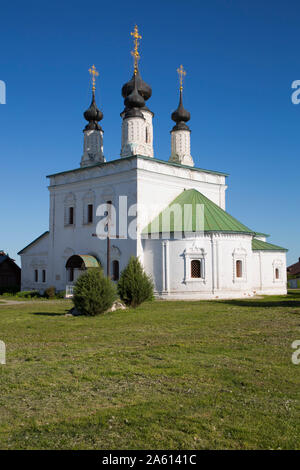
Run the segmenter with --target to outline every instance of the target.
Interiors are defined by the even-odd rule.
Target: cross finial
[[[184,90],[183,89],[183,81],[185,74],[186,76],[186,71],[184,70],[183,65],[179,65],[181,66],[177,69],[177,72],[179,76],[180,87],[180,91]]]
[[[139,43],[139,39],[142,39],[142,37],[143,36],[139,35],[137,24],[136,26],[135,24],[134,31],[130,33],[133,37],[134,39],[134,49],[135,50],[131,51],[131,54],[134,58],[134,73],[136,76],[138,65],[138,60],[140,59],[140,55],[138,51]]]
[[[93,66],[89,69],[89,73],[91,74],[92,78],[92,89],[94,93],[96,86],[95,88],[96,78],[97,77],[99,76],[99,72],[96,69],[95,65],[91,65]]]

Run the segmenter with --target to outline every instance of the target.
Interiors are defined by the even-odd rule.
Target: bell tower
[[[92,77],[92,101],[90,106],[84,113],[84,118],[89,122],[84,129],[84,143],[83,154],[80,166],[84,167],[93,165],[97,163],[101,163],[106,162],[103,153],[103,130],[99,123],[103,118],[103,114],[98,108],[96,104],[95,97],[95,91],[96,87],[95,84],[96,78],[99,74],[94,65],[88,70]]]
[[[133,155],[140,155],[153,157],[153,128],[152,119],[154,115],[152,111],[146,106],[145,102],[151,97],[152,93],[151,87],[143,81],[139,71],[138,64],[140,57],[138,49],[140,36],[137,25],[131,33],[134,39],[134,49],[131,53],[134,59],[134,72],[131,80],[122,86],[122,95],[124,99],[125,110],[120,114],[123,120],[122,125],[121,157],[127,157]]]
[[[190,136],[191,132],[186,122],[190,121],[190,113],[184,109],[183,104],[183,78],[186,74],[185,70],[184,70],[182,64],[177,70],[179,75],[180,89],[179,104],[176,110],[172,113],[171,118],[176,124],[171,131],[171,156],[169,161],[182,164],[190,166],[194,166],[193,158],[190,153]]]

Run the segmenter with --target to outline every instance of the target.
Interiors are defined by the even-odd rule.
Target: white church
[[[71,290],[79,275],[86,269],[100,266],[116,282],[132,255],[137,256],[153,280],[157,297],[168,299],[210,299],[239,298],[262,294],[286,294],[286,249],[266,242],[268,235],[257,232],[241,223],[226,211],[226,173],[195,168],[190,148],[191,131],[187,123],[190,119],[190,114],[183,106],[182,78],[185,73],[182,66],[178,69],[180,77],[180,94],[178,107],[171,116],[175,124],[171,131],[171,148],[169,161],[156,159],[153,150],[153,112],[145,105],[152,93],[150,86],[143,81],[138,68],[138,41],[140,37],[136,26],[133,34],[135,47],[133,53],[135,61],[133,77],[122,87],[125,108],[121,114],[122,122],[121,151],[120,158],[106,162],[103,151],[103,130],[99,123],[104,118],[95,101],[95,79],[97,72],[94,66],[90,69],[93,81],[91,105],[84,114],[87,124],[84,130],[83,154],[78,168],[49,175],[50,209],[49,230],[20,251],[22,267],[22,290],[43,290],[52,285],[59,291]]]

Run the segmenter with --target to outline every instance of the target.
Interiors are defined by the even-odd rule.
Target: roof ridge
[[[196,231],[196,217],[194,208],[199,203],[205,206],[204,215],[204,232],[227,232],[255,234],[255,232],[239,221],[233,216],[227,212],[206,196],[195,188],[185,189],[153,219],[141,233],[158,233],[175,231],[174,224],[170,224],[174,230],[167,226],[164,227],[163,214],[171,207],[176,204],[180,204],[182,207],[184,216],[184,206],[189,203],[193,206],[192,217],[192,222],[193,232]],[[158,232],[152,231],[151,229],[154,222],[158,222]],[[181,230],[184,231],[184,223],[181,222]]]

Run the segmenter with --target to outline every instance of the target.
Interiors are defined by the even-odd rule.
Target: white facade
[[[129,213],[127,231],[136,234],[135,240],[127,236],[117,222],[117,231],[121,230],[122,236],[111,240],[111,272],[115,261],[119,262],[120,272],[126,265],[131,255],[139,256],[147,273],[153,277],[156,295],[163,298],[178,299],[230,298],[250,296],[257,294],[286,294],[286,255],[284,251],[252,251],[252,236],[247,234],[226,234],[216,233],[199,235],[195,234],[183,239],[177,239],[175,234],[164,240],[163,235],[156,239],[144,239],[141,234],[144,227],[150,222],[185,189],[196,189],[220,207],[225,210],[226,175],[220,173],[182,166],[178,164],[160,161],[150,157],[134,156],[65,172],[50,176],[50,215],[49,232],[20,252],[22,263],[22,289],[44,289],[49,286],[55,286],[57,290],[64,290],[69,282],[66,264],[71,255],[90,255],[99,260],[106,273],[107,267],[107,241],[95,237],[96,225],[102,217],[96,215],[97,207],[110,200],[118,211]],[[201,267],[201,278],[191,278],[191,264],[192,260],[199,260]],[[242,275],[237,277],[237,262],[241,262]],[[92,206],[92,222],[89,218],[91,211],[88,206]],[[36,269],[40,273],[36,281]],[[70,208],[73,214],[70,221]],[[46,274],[43,283],[43,270]]]

